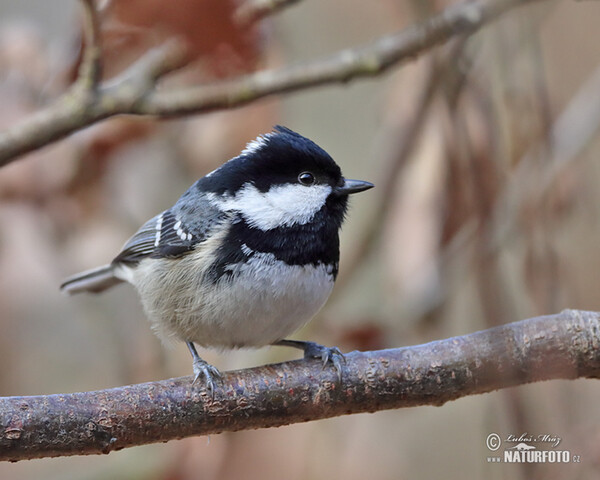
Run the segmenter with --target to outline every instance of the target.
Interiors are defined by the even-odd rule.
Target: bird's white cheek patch
[[[240,212],[249,225],[264,230],[268,230],[284,226],[301,225],[310,222],[318,211],[322,208],[332,191],[331,187],[327,185],[314,185],[309,187],[298,184],[274,186],[266,192],[262,192],[250,184],[246,184],[235,196],[222,199],[214,197],[210,200],[218,202],[225,210],[235,210]]]

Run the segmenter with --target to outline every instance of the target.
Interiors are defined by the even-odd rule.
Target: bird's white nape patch
[[[263,134],[265,135],[260,135],[255,139],[247,143],[244,149],[242,150],[241,155],[248,155],[252,154],[256,152],[266,145],[269,134]]]
[[[250,155],[257,152],[263,147],[267,145],[268,137],[273,133],[265,133],[267,134],[260,135],[255,139],[247,143],[245,147],[239,155]],[[220,166],[214,170],[206,174],[204,178],[209,178],[222,168]]]
[[[218,197],[214,193],[209,194],[210,201],[217,203],[224,210],[238,211],[250,226],[258,228],[264,231],[280,227],[305,224],[311,221],[316,213],[323,207],[328,197],[332,192],[332,188],[328,185],[319,185],[305,186],[298,184],[275,185],[265,192],[261,192],[253,184],[247,183],[233,196]]]

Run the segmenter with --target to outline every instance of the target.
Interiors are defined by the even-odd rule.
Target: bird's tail
[[[60,291],[70,294],[85,292],[99,293],[123,281],[115,276],[113,265],[109,264],[97,268],[85,271],[68,278],[60,285]]]

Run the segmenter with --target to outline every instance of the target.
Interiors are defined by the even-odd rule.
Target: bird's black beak
[[[334,193],[340,196],[347,195],[364,191],[374,187],[372,183],[360,180],[355,180],[345,179],[344,184],[341,186],[334,188]]]

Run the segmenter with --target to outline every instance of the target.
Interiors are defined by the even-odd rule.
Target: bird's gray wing
[[[192,250],[210,236],[212,230],[226,218],[226,214],[209,203],[205,198],[199,197],[193,202],[184,195],[174,206],[149,220],[127,241],[119,255],[114,259],[112,263],[136,263],[147,257],[156,258],[176,258]]]

